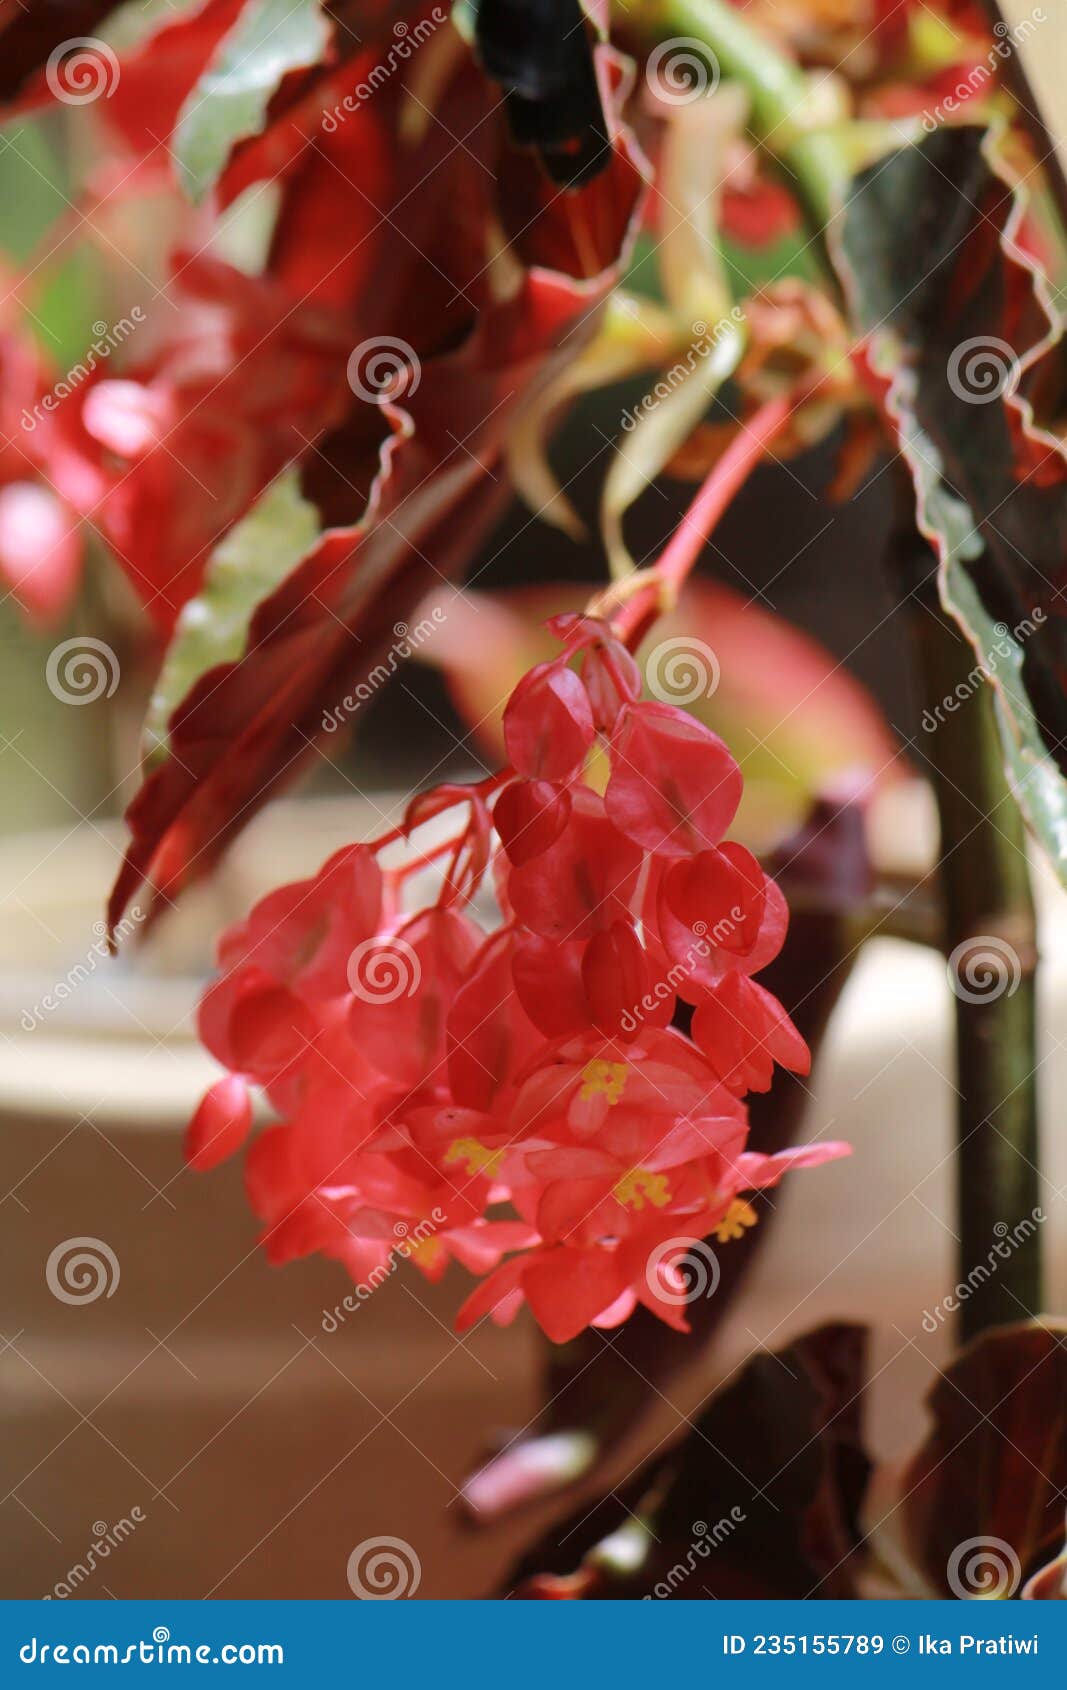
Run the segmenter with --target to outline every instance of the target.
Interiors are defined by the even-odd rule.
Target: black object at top
[[[552,180],[569,187],[579,187],[596,176],[610,161],[610,143],[596,81],[591,35],[579,0],[478,0],[476,29],[476,47],[487,74],[504,89],[511,131],[519,144],[535,148]]]

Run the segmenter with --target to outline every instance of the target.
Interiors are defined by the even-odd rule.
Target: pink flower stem
[[[669,541],[640,587],[612,614],[612,627],[618,638],[633,649],[657,617],[673,604],[699,558],[711,533],[743,484],[764,457],[775,439],[787,429],[799,405],[809,397],[818,383],[818,377],[789,393],[779,395],[763,404],[732,440],[701,486]]]

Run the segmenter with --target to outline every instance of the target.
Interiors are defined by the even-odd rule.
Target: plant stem
[[[836,136],[810,128],[811,86],[805,74],[727,0],[644,0],[635,7],[618,0],[616,15],[620,32],[635,32],[647,41],[666,41],[674,36],[694,38],[705,44],[723,78],[741,83],[750,98],[749,127],[755,138],[775,154],[794,178],[815,229],[821,231],[841,202],[851,169]]]
[[[597,596],[589,608],[591,614],[610,614],[615,637],[634,648],[660,614],[672,607],[697,562],[715,526],[738,491],[765,456],[777,436],[787,429],[797,408],[818,388],[818,375],[798,388],[765,401],[731,442],[707,476],[654,565],[627,578]],[[620,589],[626,596],[619,602]]]
[[[1036,923],[1021,816],[1006,784],[991,691],[955,690],[974,670],[974,652],[941,612],[933,590],[933,556],[915,529],[910,507],[894,550],[902,586],[913,595],[914,645],[926,708],[942,707],[937,726],[921,747],[930,763],[940,823],[940,880],[945,919],[944,944],[956,1003],[958,1271],[970,1294],[960,1300],[960,1332],[965,1341],[991,1327],[1036,1315],[1042,1304],[1041,1228],[1034,1224],[1040,1196],[1036,1076],[1035,980],[1037,959]],[[990,1271],[981,1281],[972,1276],[981,1267]]]
[[[963,1337],[1036,1313],[1041,1303],[1040,1228],[1033,1225],[1039,1194],[1035,1035],[1036,929],[1022,823],[1005,781],[991,694],[984,688],[960,710],[948,712],[927,747],[940,818],[945,947],[956,968],[959,1267],[971,1295],[960,1299]],[[749,96],[749,130],[792,173],[814,232],[820,236],[843,202],[852,167],[841,137],[813,124],[810,81],[726,0],[645,0],[636,7],[617,0],[618,27],[656,43],[687,35],[704,44],[722,76],[742,84]],[[971,649],[946,620],[936,596],[936,561],[915,527],[912,489],[902,478],[902,522],[893,547],[900,580],[915,606],[915,647],[929,709],[951,698],[975,667]],[[706,484],[688,512],[691,531],[680,531],[654,572],[668,591],[675,591],[692,567],[695,537],[721,514],[717,488]],[[640,637],[643,619],[656,611],[644,585],[615,615],[631,645]],[[1007,969],[1002,989],[981,989],[982,953]],[[976,1284],[969,1276],[984,1266],[989,1275]]]

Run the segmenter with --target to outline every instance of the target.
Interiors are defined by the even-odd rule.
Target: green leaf
[[[143,755],[152,766],[169,752],[167,725],[172,712],[201,676],[218,665],[238,660],[244,653],[249,624],[256,606],[271,593],[312,545],[319,531],[318,511],[300,495],[298,474],[290,469],[277,479],[210,555],[202,591],[184,607],[162,667],[145,721]]]
[[[237,21],[223,41],[219,53],[186,100],[175,135],[175,153],[182,183],[191,200],[199,200],[214,186],[237,142],[263,132],[270,100],[287,73],[320,62],[330,41],[330,25],[317,0],[248,0]]]
[[[635,566],[623,536],[623,517],[702,421],[726,379],[734,373],[744,350],[744,334],[739,318],[725,318],[698,335],[674,365],[662,375],[622,423],[625,430],[605,480],[601,503],[601,533],[614,578],[625,577]]]
[[[984,553],[969,507],[950,492],[940,477],[936,448],[914,423],[901,419],[901,447],[913,471],[920,529],[938,545],[942,559],[941,600],[966,634],[977,654],[975,677],[988,679],[994,690],[994,705],[1003,749],[1008,782],[1030,830],[1045,845],[1063,878],[1067,861],[1067,783],[1046,749],[1023,677],[1024,644],[1045,618],[1040,605],[1012,628],[989,612],[969,571]]]
[[[884,382],[885,408],[914,481],[918,525],[937,553],[940,601],[964,631],[976,654],[975,687],[987,680],[994,692],[1008,780],[1028,824],[1067,882],[1067,631],[1060,607],[1067,582],[1067,458],[1053,422],[1064,319],[1045,272],[1051,264],[1062,272],[1062,254],[1031,210],[1006,134],[961,126],[940,130],[888,157],[856,180],[835,256],[875,374]],[[1043,240],[1042,260],[1019,244],[1024,237]]]
[[[561,487],[548,458],[548,437],[560,413],[576,398],[660,365],[669,356],[684,355],[690,338],[681,332],[667,309],[648,298],[616,289],[605,303],[596,336],[542,388],[531,396],[509,433],[507,448],[508,471],[516,492],[539,518],[580,541],[585,535],[582,521]]]
[[[717,226],[724,159],[744,120],[745,102],[737,88],[728,88],[689,104],[675,107],[663,142],[661,168],[662,231],[658,251],[658,269],[664,296],[678,323],[684,352],[623,424],[624,430],[606,479],[601,504],[602,533],[613,575],[623,577],[634,567],[623,536],[624,515],[702,420],[722,385],[737,367],[745,347],[744,314],[734,306],[718,240]]]

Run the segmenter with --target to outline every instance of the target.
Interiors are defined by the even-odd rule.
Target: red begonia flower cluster
[[[231,1073],[210,1090],[190,1127],[189,1160],[206,1169],[239,1147],[252,1125],[248,1083],[261,1087],[283,1120],[260,1134],[247,1155],[247,1186],[274,1263],[319,1251],[343,1261],[358,1284],[377,1284],[396,1252],[436,1280],[453,1258],[484,1279],[459,1312],[461,1330],[486,1314],[507,1323],[525,1300],[551,1340],[623,1321],[639,1301],[682,1330],[694,1276],[685,1254],[713,1234],[724,1243],[756,1219],[743,1194],[775,1184],[786,1170],[845,1154],[847,1146],[827,1143],[770,1156],[747,1151],[746,1090],[768,1088],[774,1063],[806,1072],[808,1050],[780,1004],[751,977],[780,951],[788,919],[783,896],[744,846],[723,842],[742,793],[741,769],[719,738],[676,707],[641,700],[639,670],[603,621],[568,615],[552,625],[564,649],[522,677],[504,714],[510,769],[475,786],[445,786],[416,797],[395,833],[336,853],[312,879],[276,890],[221,941],[222,976],[202,1002],[201,1035]],[[436,903],[411,912],[403,893],[427,854],[397,869],[379,863],[386,848],[461,805],[465,825],[430,855],[444,864]],[[672,1026],[679,1000],[693,1008],[689,1036]]]

